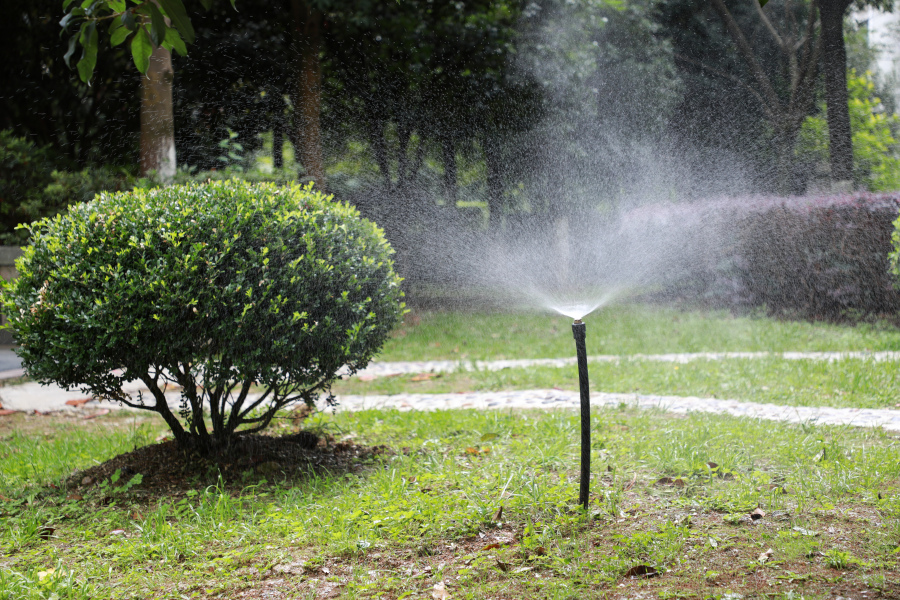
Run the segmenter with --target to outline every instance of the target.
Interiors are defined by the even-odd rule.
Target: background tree
[[[0,3],[0,35],[7,40],[10,54],[0,67],[0,129],[8,129],[34,142],[39,147],[51,145],[55,169],[81,169],[90,165],[130,166],[136,159],[139,95],[133,60],[123,47],[105,48],[98,54],[94,80],[89,85],[72,76],[63,59],[70,41],[60,36],[59,23],[62,13],[60,0],[7,0]]]
[[[171,63],[171,50],[186,54],[186,44],[193,43],[195,35],[190,19],[181,0],[90,0],[80,3],[69,0],[63,0],[63,8],[66,12],[59,24],[65,31],[72,30],[65,60],[68,65],[80,46],[81,52],[76,67],[82,82],[90,82],[94,72],[99,48],[101,28],[105,27],[109,42],[113,47],[128,42],[135,65],[139,72],[147,76],[141,79],[141,104],[140,171],[143,176],[155,171],[163,180],[169,180],[174,176],[176,165],[174,122],[172,107],[172,84],[174,76]],[[207,8],[213,0],[203,0]]]
[[[746,64],[755,84],[751,89],[763,106],[766,115],[774,131],[777,159],[777,188],[782,194],[794,191],[793,173],[794,151],[797,135],[804,120],[811,109],[814,97],[817,63],[822,50],[823,39],[816,31],[818,0],[813,0],[809,5],[795,4],[790,0],[783,0],[784,18],[779,23],[772,18],[762,6],[754,2],[759,20],[778,48],[780,56],[780,80],[785,83],[779,86],[779,81],[767,74],[758,55],[723,0],[711,0],[712,5],[732,39],[738,52]]]

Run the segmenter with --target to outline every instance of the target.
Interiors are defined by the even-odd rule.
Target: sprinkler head
[[[584,322],[580,319],[576,319],[573,324],[581,324]]]

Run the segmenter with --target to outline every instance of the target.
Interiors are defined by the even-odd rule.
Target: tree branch
[[[679,54],[675,54],[674,57],[676,60],[695,65],[696,66],[715,75],[723,77],[731,80],[745,88],[759,100],[768,118],[775,119],[774,113],[764,99],[757,90],[738,77],[705,64],[700,61],[695,60]]]
[[[751,72],[762,89],[763,95],[771,106],[773,112],[778,113],[782,112],[781,103],[776,92],[761,66],[754,56],[752,48],[744,36],[736,22],[722,0],[711,0],[711,4],[720,17],[729,33],[735,42],[739,52],[747,64]]]
[[[750,0],[753,5],[754,5],[759,16],[766,28],[775,40],[778,46],[784,50],[786,45],[773,23],[768,18],[758,0]]]

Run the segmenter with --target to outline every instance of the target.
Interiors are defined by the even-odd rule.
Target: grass
[[[591,390],[615,393],[632,393],[723,398],[783,405],[873,408],[894,408],[900,401],[900,380],[896,377],[897,363],[849,359],[831,363],[823,361],[765,358],[710,361],[701,360],[684,364],[630,360],[614,363],[589,363]],[[573,365],[565,368],[539,367],[493,371],[459,371],[426,378],[413,374],[364,381],[354,378],[336,383],[335,394],[353,394],[442,393],[555,388],[578,390],[577,369]]]
[[[760,317],[736,317],[724,312],[681,312],[670,309],[637,305],[620,305],[589,316],[587,343],[589,355],[619,355],[627,358],[615,363],[590,363],[591,389],[604,392],[713,397],[782,405],[875,408],[895,408],[900,402],[900,383],[896,376],[896,361],[878,363],[855,358],[831,362],[815,360],[785,360],[777,356],[755,359],[700,360],[682,364],[629,359],[627,355],[696,352],[882,351],[900,349],[900,331],[887,325],[860,324],[855,326],[783,321]],[[458,360],[462,362],[508,358],[548,358],[573,356],[575,348],[567,318],[533,314],[420,312],[409,315],[378,357],[378,361],[425,360]],[[353,378],[336,383],[334,391],[339,394],[452,393],[456,392],[559,388],[578,390],[575,366],[563,368],[534,367],[496,371],[460,371],[427,378],[405,375],[366,381]]]
[[[132,449],[136,434],[146,440],[158,430],[156,422],[133,423],[111,415],[88,426],[98,443],[92,457],[80,450],[81,428],[59,418],[17,416],[13,429],[30,427],[58,451],[54,458],[4,427],[0,467],[13,474],[3,480],[0,534],[0,598],[211,598],[431,598],[441,581],[453,598],[504,598],[723,597],[728,592],[750,597],[827,597],[838,587],[854,598],[863,589],[897,595],[900,546],[900,441],[879,430],[784,425],[701,415],[677,418],[657,412],[601,410],[594,416],[592,501],[589,514],[572,504],[577,496],[577,415],[571,412],[508,413],[463,411],[424,413],[381,411],[317,416],[314,425],[367,445],[385,444],[394,449],[361,472],[317,475],[287,485],[277,473],[256,474],[241,491],[230,491],[220,482],[187,482],[182,488],[158,497],[138,486],[109,499],[95,486],[74,491],[51,487],[62,471]],[[636,566],[657,571],[658,578],[633,578],[626,575]],[[756,522],[748,514],[759,506],[766,514]],[[27,474],[17,465],[31,464]]]
[[[227,482],[212,472],[161,490],[151,484],[102,481],[66,488],[69,475],[156,440],[163,428],[162,422],[115,412],[86,422],[74,416],[13,415],[0,422],[0,600],[140,598],[382,598],[386,599],[763,598],[900,597],[900,437],[882,430],[784,424],[699,414],[680,416],[621,408],[594,411],[592,504],[588,513],[573,504],[578,494],[578,415],[572,412],[451,411],[428,413],[377,411],[315,415],[306,425],[342,441],[391,449],[352,468],[307,474],[295,464],[262,464]],[[723,397],[779,404],[892,407],[899,397],[895,363],[790,361],[774,357],[671,364],[625,359],[618,363],[591,363],[591,379],[595,390]],[[624,305],[588,318],[588,353],[621,355],[713,351],[900,350],[900,331],[872,325],[846,327]],[[573,344],[568,319],[534,315],[436,313],[412,313],[384,348],[378,360],[540,358],[572,356]],[[443,374],[415,382],[412,376],[338,382],[338,393],[442,392],[559,387],[576,389],[575,368],[540,368]],[[291,419],[277,420],[274,434],[291,430]]]
[[[724,311],[702,311],[684,312],[666,308],[638,305],[617,305],[586,316],[588,354],[653,354],[679,352],[743,351],[799,351],[900,350],[900,331],[893,327],[867,324],[853,326],[776,320],[762,317],[736,317]],[[404,324],[396,330],[378,357],[379,361],[462,360],[487,360],[521,358],[551,358],[573,355],[571,320],[564,317],[524,313],[417,312],[407,315]]]

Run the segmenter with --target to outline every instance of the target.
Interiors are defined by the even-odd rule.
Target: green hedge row
[[[670,293],[703,298],[713,305],[736,307],[764,307],[771,313],[789,314],[806,318],[837,320],[849,317],[894,315],[900,308],[900,296],[896,287],[897,278],[891,271],[892,239],[900,205],[900,193],[852,193],[838,195],[785,198],[757,197],[722,200],[666,207],[644,207],[630,217],[647,223],[652,213],[657,227],[677,229],[678,233],[670,233],[672,252],[685,265],[664,283]]]

